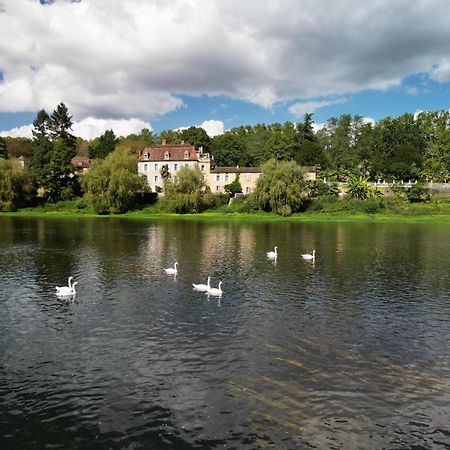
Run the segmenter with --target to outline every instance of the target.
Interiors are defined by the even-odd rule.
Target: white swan
[[[315,248],[312,253],[313,254],[303,254],[301,255],[303,259],[308,260],[316,261],[315,260]]]
[[[177,274],[177,268],[178,262],[175,262],[173,268],[164,268],[164,271],[168,274],[173,274],[171,275]]]
[[[210,287],[206,292],[210,295],[217,296],[221,296],[223,291],[222,290],[221,288],[222,282],[221,280],[218,285],[218,288],[212,288]]]
[[[274,251],[272,251],[266,252],[268,258],[271,259],[276,259],[277,257],[277,246],[275,246]]]
[[[71,289],[72,287],[72,283],[71,285],[73,278],[72,276],[69,276],[68,281],[68,288]],[[66,287],[67,286],[61,287],[57,286],[55,287],[57,292],[58,292],[62,289],[65,289]]]
[[[210,278],[212,277],[208,277],[206,286],[205,284],[194,284],[192,283],[193,288],[198,291],[205,292],[203,291],[208,291],[210,288]]]
[[[70,289],[68,286],[61,287],[59,291],[57,292],[56,293],[57,296],[72,296],[76,294],[76,290],[75,287],[78,283],[79,282],[75,282],[71,285]]]

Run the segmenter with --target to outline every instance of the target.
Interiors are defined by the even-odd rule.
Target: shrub
[[[412,203],[417,202],[425,202],[430,200],[430,195],[429,190],[424,183],[417,183],[412,186],[412,187],[407,189],[406,194],[408,201]]]

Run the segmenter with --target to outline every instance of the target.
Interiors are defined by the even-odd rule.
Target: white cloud
[[[224,124],[222,121],[218,120],[206,120],[200,125],[201,129],[202,127],[210,137],[213,137],[224,133]]]
[[[31,123],[30,125],[26,125],[19,127],[12,128],[11,130],[5,131],[0,131],[0,136],[3,137],[22,137],[31,138],[32,136],[32,132],[33,126]]]
[[[200,125],[192,125],[194,126],[203,128],[210,137],[216,136],[224,133],[224,124],[222,121],[218,120],[206,120]],[[185,126],[177,128],[173,131],[181,131],[189,128],[189,126]]]
[[[133,133],[139,134],[143,128],[153,129],[149,123],[136,118],[118,120],[112,119],[98,119],[89,117],[78,122],[74,122],[72,126],[72,131],[75,136],[88,140],[90,140],[101,135],[107,130],[113,129],[115,136],[126,136]],[[32,138],[32,133],[33,125],[31,124],[5,131],[1,131],[0,136],[7,137],[25,137]]]
[[[144,128],[153,129],[149,123],[136,118],[116,120],[112,119],[98,119],[90,117],[74,123],[72,127],[73,134],[84,139],[89,140],[101,135],[107,130],[113,129],[115,136],[127,136],[132,133],[139,134]]]
[[[313,101],[299,102],[292,105],[287,109],[293,114],[298,117],[300,117],[307,113],[312,113],[316,110],[333,104],[345,102],[347,100],[343,99],[330,100],[318,101]]]
[[[223,95],[252,102],[267,108],[280,101],[320,98],[371,89],[387,89],[400,84],[405,75],[428,72],[436,81],[450,81],[450,18],[447,1],[439,0],[380,0],[373,2],[321,0],[303,0],[300,8],[297,0],[214,0],[124,0],[113,3],[109,0],[56,1],[51,5],[42,6],[37,0],[2,0],[0,11],[0,70],[4,76],[0,83],[0,112],[51,110],[62,100],[78,121],[88,117],[107,118],[138,118],[148,120],[184,106],[180,95]],[[291,106],[299,114],[303,106]],[[304,102],[311,108],[315,102]]]

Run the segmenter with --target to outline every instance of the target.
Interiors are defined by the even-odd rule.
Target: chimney
[[[162,139],[162,144],[163,146],[166,145],[166,139]]]
[[[181,145],[184,145],[185,143],[185,142],[183,139],[181,142]]]

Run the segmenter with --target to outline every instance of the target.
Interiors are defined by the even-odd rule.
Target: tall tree
[[[211,139],[203,128],[191,126],[187,129],[181,131],[180,138],[189,144],[197,148],[203,147],[204,151],[209,152],[210,149]]]
[[[67,199],[72,197],[76,188],[77,178],[72,176],[73,168],[71,161],[72,157],[75,156],[76,140],[74,136],[70,134],[71,119],[65,106],[62,102],[49,118],[43,109],[39,112],[33,124],[34,125],[33,134],[36,147],[31,161],[32,173],[37,183],[43,190],[48,200],[54,202],[63,199]]]
[[[95,159],[99,158],[103,159],[114,150],[118,141],[112,129],[110,130],[106,130],[99,138],[94,140],[89,147],[89,153],[91,158]]]
[[[6,141],[1,136],[0,139],[0,158],[6,159],[8,158],[7,147]]]

